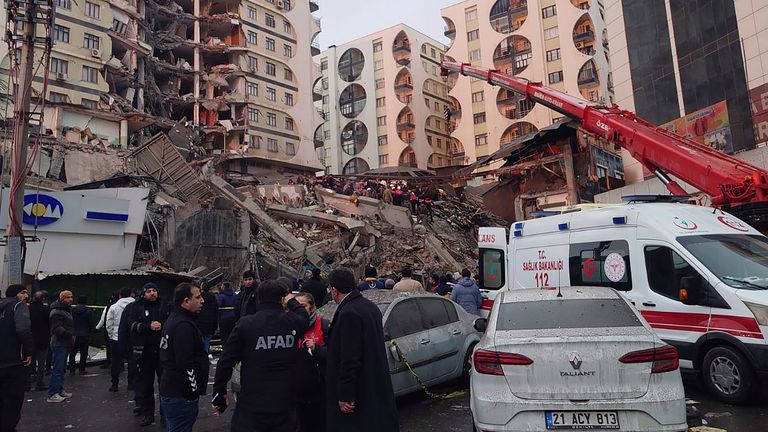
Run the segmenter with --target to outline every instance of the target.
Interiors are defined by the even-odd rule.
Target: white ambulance
[[[662,339],[679,350],[681,368],[698,371],[710,391],[722,401],[743,404],[760,387],[757,378],[768,378],[768,238],[732,215],[710,208],[670,202],[631,202],[626,204],[561,214],[514,223],[508,238],[506,228],[481,228],[479,232],[480,276],[486,312],[492,306],[496,293],[504,289],[529,288],[555,289],[559,286],[608,286],[621,292],[631,301]]]

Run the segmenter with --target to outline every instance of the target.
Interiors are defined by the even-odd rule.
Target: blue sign
[[[51,196],[43,194],[28,194],[24,196],[22,223],[29,225],[44,226],[58,221],[64,215],[64,209],[62,203],[55,198]]]

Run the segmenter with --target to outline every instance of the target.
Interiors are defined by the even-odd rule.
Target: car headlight
[[[758,304],[744,301],[746,305],[754,315],[759,325],[764,326],[768,326],[768,306]]]

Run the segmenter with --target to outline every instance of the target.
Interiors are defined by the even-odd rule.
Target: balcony
[[[312,56],[316,56],[320,54],[321,52],[319,43],[316,39],[311,42],[311,54]]]
[[[403,57],[396,60],[397,64],[401,65],[402,66],[408,66],[410,63],[410,58],[406,57]]]
[[[313,102],[317,102],[322,100],[323,98],[322,94],[319,93],[315,91],[313,91]]]
[[[456,32],[456,29],[454,28],[450,28],[446,27],[444,30],[444,36],[449,38],[452,39]]]
[[[516,105],[517,101],[517,100],[521,97],[510,91],[507,91],[505,95],[501,98],[497,100],[497,105]]]
[[[494,55],[493,61],[501,60],[505,60],[513,57],[518,55],[522,56],[531,53],[532,49],[530,45],[526,45],[522,50],[516,50],[511,47],[507,49],[503,49],[499,50],[498,55]]]
[[[396,44],[393,48],[393,53],[404,52],[409,52],[410,54],[411,50],[410,44],[402,43],[400,44]]]
[[[413,86],[411,82],[407,81],[402,81],[404,82],[399,82],[395,84],[395,90],[396,92],[407,91],[411,91],[413,90]]]
[[[578,83],[579,87],[592,85],[598,83],[597,77],[595,73],[591,71],[586,71],[588,72],[583,72],[579,74],[578,79]]]
[[[407,120],[402,122],[398,122],[396,128],[399,133],[399,131],[410,130],[415,129],[415,125],[412,120]]]
[[[318,9],[319,11],[319,6],[317,0],[310,0],[309,3],[310,8],[310,12],[316,12]]]
[[[498,13],[490,15],[490,20],[492,21],[496,19],[503,18],[509,16],[513,16],[521,14],[527,14],[527,2],[522,2],[519,6],[509,9],[505,11],[501,11]]]
[[[595,33],[591,30],[587,30],[587,31],[579,33],[574,33],[573,38],[574,42],[594,41],[595,37]]]
[[[595,50],[592,46],[587,46],[580,48],[579,51],[586,55],[587,55],[591,56],[595,54],[596,51]]]

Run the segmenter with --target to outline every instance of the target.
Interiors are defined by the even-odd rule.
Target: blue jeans
[[[64,376],[66,371],[67,361],[70,347],[57,346],[55,347],[51,347],[52,355],[52,371],[49,385],[48,394],[49,397],[59,393],[63,390]]]
[[[212,339],[212,335],[207,335],[209,336],[203,336],[204,348],[206,353],[210,353],[210,344]]]
[[[182,398],[160,396],[160,403],[166,425],[166,432],[191,432],[198,416],[199,408],[199,397],[193,400],[189,400]]]

